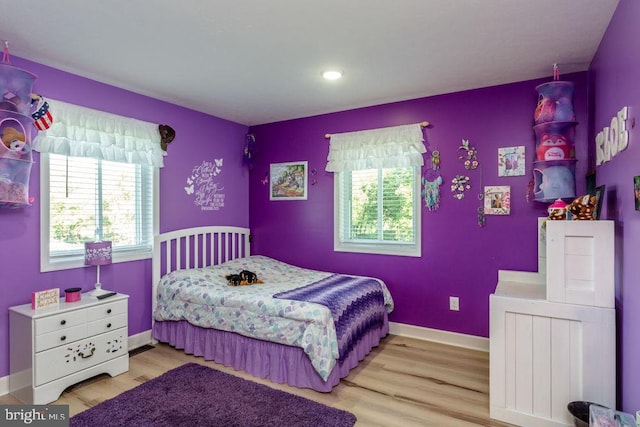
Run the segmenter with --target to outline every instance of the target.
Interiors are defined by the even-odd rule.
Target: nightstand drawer
[[[116,301],[99,305],[100,306],[91,307],[87,309],[87,321],[91,322],[95,320],[103,319],[107,317],[127,313],[127,300],[119,300],[121,301]]]
[[[126,313],[113,316],[98,320],[88,323],[87,327],[88,331],[88,335],[95,335],[110,331],[127,326],[127,314]]]
[[[87,326],[83,324],[77,326],[69,327],[56,331],[40,335],[36,341],[35,339],[35,352],[43,351],[55,347],[73,342],[87,337]]]
[[[35,334],[36,336],[80,325],[84,325],[87,320],[87,314],[86,310],[77,310],[55,315],[35,319],[34,324]]]
[[[36,354],[34,364],[34,386],[38,386],[65,376],[74,373],[122,355],[127,353],[127,328],[122,328],[117,330],[71,343],[44,351]]]

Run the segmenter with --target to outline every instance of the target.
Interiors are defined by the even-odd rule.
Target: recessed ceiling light
[[[322,73],[322,75],[324,79],[329,80],[335,80],[339,79],[343,76],[343,72],[339,70],[328,70]]]

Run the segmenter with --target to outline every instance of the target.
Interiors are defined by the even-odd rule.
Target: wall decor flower
[[[461,175],[456,175],[451,182],[451,189],[453,196],[459,200],[464,198],[464,193],[470,189],[471,189],[470,180],[469,176]]]
[[[461,145],[458,149],[459,156],[458,159],[464,161],[465,169],[470,170],[476,169],[479,165],[479,161],[477,159],[477,152],[476,148],[470,145],[469,140],[463,138]]]

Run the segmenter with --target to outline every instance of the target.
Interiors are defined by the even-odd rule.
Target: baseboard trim
[[[128,350],[133,350],[135,349],[151,343],[152,340],[151,335],[151,330],[147,330],[128,337]]]
[[[391,334],[447,344],[467,348],[488,352],[489,350],[489,342],[488,338],[481,337],[439,330],[398,323],[393,322],[389,322],[390,330]],[[131,350],[153,343],[150,329],[128,337],[128,348]],[[0,396],[5,395],[9,393],[9,376],[0,377]]]
[[[0,377],[0,396],[5,395],[9,393],[9,376],[4,376],[6,377]]]
[[[390,329],[390,333],[396,335],[409,337],[424,340],[438,342],[455,346],[487,352],[489,351],[489,340],[488,338],[440,330],[393,322],[389,322]]]

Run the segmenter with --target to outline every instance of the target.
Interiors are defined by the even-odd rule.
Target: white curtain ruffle
[[[422,166],[424,162],[423,155],[426,151],[421,124],[407,125],[345,133],[331,134],[330,146],[326,171],[333,172],[338,172],[369,169]]]
[[[167,154],[161,149],[158,125],[122,116],[46,98],[54,121],[50,128],[39,132],[32,144],[35,151],[81,157],[88,157],[117,162],[140,164],[156,167],[163,167],[163,157]]]

